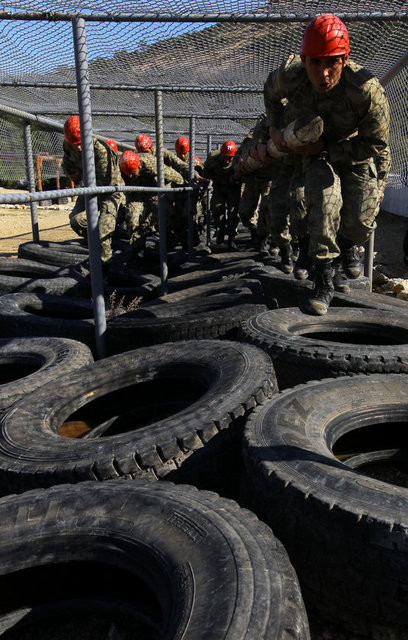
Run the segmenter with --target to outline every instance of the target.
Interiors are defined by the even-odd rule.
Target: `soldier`
[[[187,202],[188,204],[188,197],[186,193],[179,193],[173,195],[172,199],[168,198],[170,223],[174,235],[173,242],[180,241],[185,249],[187,245],[188,215]],[[189,166],[187,162],[190,146],[187,138],[181,138],[184,142],[182,147],[187,149],[185,153],[180,154],[176,154],[164,147],[163,150],[163,158],[164,164],[173,169],[183,176],[186,185],[190,179]],[[138,152],[156,155],[156,150],[150,137],[146,134],[138,134],[135,140],[135,147]],[[193,186],[198,190],[201,185],[204,184],[199,171],[195,170],[193,177]],[[197,231],[198,217],[197,212],[194,213],[194,221],[195,225],[194,230],[195,241],[198,242],[198,229]],[[176,151],[178,149],[176,141]]]
[[[334,14],[322,14],[311,20],[304,33],[300,56],[292,55],[276,70],[269,75],[263,88],[270,135],[278,151],[301,154],[310,240],[309,254],[313,261],[315,286],[308,303],[308,311],[320,315],[326,313],[334,293],[333,276],[333,264],[341,258],[346,275],[351,278],[357,278],[361,269],[357,246],[365,243],[376,226],[375,222],[390,166],[389,137],[389,106],[384,90],[377,79],[367,70],[349,59],[350,50],[348,32],[342,21]],[[320,115],[324,123],[324,132],[318,141],[296,148],[286,144],[279,128],[282,112],[282,99],[286,99],[291,120],[306,113]]]
[[[237,149],[236,144],[231,140],[227,140],[222,145],[220,149],[210,152],[205,161],[203,173],[204,177],[212,181],[213,192],[210,206],[216,228],[216,241],[218,245],[224,242],[225,234],[227,234],[229,247],[235,250],[237,249],[234,239],[237,233],[238,217],[238,212],[241,190],[241,181],[234,178],[234,169],[232,161]]]
[[[257,162],[252,155],[252,149],[260,144],[266,145],[269,136],[266,113],[262,113],[258,118],[254,126],[243,140],[236,153],[233,160],[235,178],[242,180],[244,186],[242,191],[238,210],[238,214],[243,224],[250,232],[253,244],[265,255],[269,255],[268,245],[270,230],[267,217],[266,198],[271,186],[272,180],[276,178],[279,164],[274,158],[265,154],[261,162]]]
[[[112,236],[115,230],[119,209],[125,198],[123,193],[116,192],[98,195],[99,223],[98,221],[101,249],[101,261],[106,264],[112,257]],[[79,183],[82,179],[82,157],[80,127],[79,116],[71,116],[66,121],[64,125],[63,159],[62,166],[65,173],[74,183]],[[96,184],[100,186],[123,185],[124,181],[121,175],[117,154],[109,145],[94,138],[93,140],[95,164]],[[70,214],[70,223],[73,230],[82,237],[87,237],[87,217],[84,204],[84,198],[80,196]]]
[[[150,192],[137,192],[127,192],[126,197],[125,217],[130,238],[130,245],[137,255],[145,249],[146,236],[159,230],[158,211],[158,196]],[[120,156],[120,168],[126,184],[136,186],[157,186],[157,165],[155,157],[149,153],[142,153],[138,154],[128,149]],[[183,177],[175,170],[165,165],[164,170],[164,178],[166,186],[183,186],[185,182]]]

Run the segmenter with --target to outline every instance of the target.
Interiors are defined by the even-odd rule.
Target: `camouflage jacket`
[[[350,165],[374,159],[377,167],[379,187],[384,189],[391,163],[389,145],[389,104],[384,90],[378,80],[366,69],[350,60],[344,68],[338,84],[328,93],[320,93],[314,89],[299,56],[291,55],[279,68],[270,73],[264,86],[264,98],[268,124],[279,127],[281,121],[283,109],[282,99],[287,98],[287,121],[291,121],[302,115],[320,115],[324,122],[324,138],[330,162]]]
[[[180,159],[177,155],[165,147],[163,147],[163,160],[165,165],[173,169],[183,176],[185,181],[189,182],[189,164]],[[153,147],[153,153],[156,157],[156,149],[157,148]],[[195,171],[194,178],[198,178],[198,175]]]
[[[135,180],[130,181],[124,176],[126,184],[137,186],[147,186],[152,187],[157,186],[157,161],[156,156],[150,153],[138,153],[141,162],[139,172]],[[185,186],[186,182],[181,174],[167,165],[164,165],[164,176],[165,186],[171,186],[176,187]],[[157,196],[157,193],[151,192],[128,192],[127,197],[128,201]]]
[[[96,175],[96,184],[99,186],[123,185],[124,181],[119,166],[119,155],[109,145],[94,138],[93,140],[94,146],[95,171]],[[76,146],[68,143],[64,140],[63,145],[63,159],[62,166],[65,174],[69,177],[78,172],[82,177],[82,155]]]
[[[233,167],[238,166],[241,157],[245,159],[248,155],[251,148],[259,142],[266,144],[269,137],[268,124],[266,113],[264,111],[258,118],[253,128],[251,129],[238,148],[233,160]],[[274,179],[277,175],[280,163],[277,161],[261,167],[252,172],[257,178],[269,180]]]
[[[205,161],[203,171],[203,177],[204,177],[212,181],[214,186],[218,185],[223,186],[235,185],[240,184],[234,178],[234,171],[233,162],[226,166],[223,165],[223,156],[219,150],[216,150],[209,153]]]

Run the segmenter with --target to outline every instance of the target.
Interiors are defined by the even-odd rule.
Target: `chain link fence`
[[[171,150],[178,135],[188,135],[190,118],[196,117],[196,153],[204,160],[210,135],[213,149],[229,137],[239,144],[251,126],[253,119],[263,111],[263,85],[269,72],[278,65],[291,53],[299,51],[303,31],[308,21],[319,12],[334,12],[343,19],[349,30],[353,60],[367,67],[379,78],[387,78],[387,91],[391,107],[391,142],[392,164],[389,185],[399,188],[408,158],[407,129],[407,68],[402,64],[390,79],[389,73],[406,53],[408,38],[408,2],[392,0],[386,4],[375,0],[341,2],[287,1],[214,0],[205,3],[161,0],[129,1],[22,0],[0,4],[0,81],[3,104],[63,123],[68,116],[78,112],[72,18],[80,14],[86,22],[86,30],[94,132],[132,146],[137,133],[148,133],[155,141],[154,90],[160,88],[163,92],[164,144]],[[17,121],[6,120],[0,113],[0,158],[1,180],[13,182],[26,179],[22,130]],[[36,129],[32,131],[34,155],[56,158],[62,154],[62,138],[61,133]],[[55,178],[58,174],[57,160],[42,160],[42,179]]]

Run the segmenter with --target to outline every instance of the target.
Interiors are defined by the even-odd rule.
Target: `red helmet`
[[[122,154],[119,161],[120,168],[123,173],[128,176],[133,175],[138,173],[140,166],[140,159],[138,155],[134,152],[130,150],[125,150]]]
[[[79,116],[75,115],[69,117],[64,124],[64,136],[66,141],[70,144],[81,144],[80,127],[80,123]]]
[[[201,166],[202,166],[202,162],[200,158],[198,156],[194,156],[194,158],[195,162]]]
[[[227,140],[222,145],[220,150],[223,155],[228,157],[232,157],[235,155],[237,148],[236,144],[231,140]]]
[[[140,152],[146,152],[152,145],[153,144],[151,138],[146,134],[140,134],[136,137],[135,142],[135,146],[137,151]]]
[[[349,38],[347,29],[343,22],[336,16],[332,14],[321,14],[313,19],[306,28],[303,37],[301,51],[301,56],[318,57],[338,56],[350,54]]]
[[[118,152],[118,146],[115,140],[111,139],[106,139],[106,143],[116,152]]]
[[[188,153],[190,148],[190,145],[189,140],[185,137],[182,136],[178,137],[175,143],[175,149],[177,153]]]

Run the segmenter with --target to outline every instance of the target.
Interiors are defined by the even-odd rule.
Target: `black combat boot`
[[[281,264],[281,268],[283,272],[289,274],[293,272],[294,265],[293,262],[293,257],[292,259],[293,254],[292,247],[290,243],[289,243],[281,247],[280,248]]]
[[[344,237],[339,236],[338,241],[339,246],[340,246],[342,262],[345,275],[350,279],[354,279],[358,278],[361,274],[362,268],[358,246],[351,243],[343,238]]]
[[[333,280],[334,290],[338,292],[346,294],[350,294],[351,292],[350,286],[348,284],[348,280],[344,272],[342,265],[341,257],[333,259],[333,267],[334,271]]]
[[[259,237],[259,251],[261,255],[266,257],[269,256],[270,238],[269,234],[268,236]]]
[[[234,239],[234,236],[229,236],[228,239],[228,243],[227,241],[228,246],[231,250],[236,251],[238,250],[238,247]]]
[[[309,244],[309,236],[299,238],[298,242],[299,248],[299,254],[296,262],[294,268],[294,277],[299,280],[304,280],[308,278],[310,274],[312,263],[311,259],[308,254]]]
[[[308,311],[316,315],[322,315],[326,314],[329,306],[334,294],[333,275],[333,270],[332,261],[316,261],[314,264],[314,288],[308,301]]]

